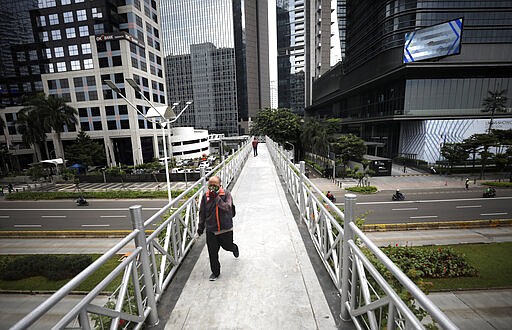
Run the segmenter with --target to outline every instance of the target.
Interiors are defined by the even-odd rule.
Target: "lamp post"
[[[167,149],[165,135],[165,127],[167,124],[168,130],[168,134],[169,152],[171,156],[171,160],[173,154],[172,149],[171,132],[170,128],[171,124],[175,122],[183,113],[194,101],[187,101],[185,107],[176,115],[174,112],[174,108],[180,104],[180,102],[174,102],[171,107],[163,106],[159,106],[155,107],[151,102],[144,94],[139,85],[131,78],[124,79],[148,104],[151,108],[147,113],[145,117],[152,118],[160,118],[160,125],[162,129],[162,133],[164,146],[164,152],[166,176],[169,200],[170,203],[172,200],[170,188],[169,170]]]
[[[143,98],[150,104],[151,108],[146,115],[139,111],[139,109],[122,94],[120,89],[110,80],[105,80],[105,82],[109,88],[110,88],[118,95],[126,101],[131,107],[137,111],[137,113],[147,120],[153,123],[157,123],[161,126],[163,139],[165,163],[168,198],[170,204],[172,200],[170,184],[168,168],[168,161],[166,143],[165,132],[164,128],[167,123],[165,116],[172,117],[176,117],[172,108],[177,105],[177,103],[173,105],[173,107],[166,106],[160,106],[155,108],[145,97]],[[161,117],[161,121],[152,120],[150,118]],[[151,110],[155,111],[157,115],[156,116],[154,112],[150,114]],[[144,97],[139,88],[138,92],[140,92]]]

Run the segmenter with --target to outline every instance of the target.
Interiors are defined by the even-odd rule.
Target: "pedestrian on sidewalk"
[[[252,140],[252,144],[254,155],[255,156],[257,156],[258,155],[257,150],[258,144],[259,142],[257,138],[255,137],[253,141]]]
[[[210,267],[212,272],[209,278],[210,281],[214,281],[220,276],[220,264],[218,254],[220,247],[227,251],[231,251],[236,259],[240,256],[238,247],[233,241],[233,202],[232,195],[221,186],[220,178],[216,176],[212,176],[208,182],[208,189],[202,200],[199,215],[199,221],[197,233],[200,237],[206,228],[206,241],[209,255]]]
[[[465,183],[465,189],[468,190],[469,188],[469,178],[466,178]]]

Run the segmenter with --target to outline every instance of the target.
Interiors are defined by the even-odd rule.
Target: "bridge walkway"
[[[238,260],[229,252],[222,250],[219,254],[221,273],[216,282],[209,281],[210,270],[207,250],[205,245],[166,324],[165,329],[197,329],[201,328],[216,329],[329,329],[336,328],[335,321],[306,251],[305,247],[266,146],[263,142],[258,148],[259,156],[250,156],[232,190],[237,212],[234,222],[234,240],[241,250]]]

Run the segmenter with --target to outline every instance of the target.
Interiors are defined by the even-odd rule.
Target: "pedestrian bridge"
[[[245,144],[234,154],[213,170],[232,191],[237,210],[234,222],[234,239],[240,249],[240,256],[237,260],[230,252],[220,251],[221,275],[216,282],[207,281],[210,273],[207,249],[202,250],[181,292],[174,292],[170,284],[195,243],[205,238],[195,236],[200,201],[206,187],[206,175],[149,219],[141,219],[141,206],[130,207],[134,230],[104,255],[15,325],[12,329],[37,328],[37,321],[105,262],[127,247],[134,247],[119,266],[77,304],[69,307],[68,313],[55,323],[54,329],[136,329],[144,327],[163,329],[219,329],[353,329],[422,329],[433,323],[444,329],[457,328],[354,224],[355,195],[345,195],[345,213],[332,204],[304,175],[304,162],[298,167],[289,162],[281,147],[268,139],[258,147],[259,156],[253,157],[250,143]],[[158,306],[164,295],[176,295],[177,301],[173,309],[164,314]],[[376,259],[394,278],[393,287],[375,266]],[[116,280],[121,284],[107,298],[97,299]],[[402,292],[408,292],[413,299],[404,301]],[[334,289],[335,295],[325,294],[330,286]],[[313,256],[309,256],[307,246],[312,246]]]

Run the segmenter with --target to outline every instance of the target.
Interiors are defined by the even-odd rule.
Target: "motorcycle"
[[[402,193],[395,193],[394,195],[393,193],[392,200],[395,201],[401,201],[405,200],[405,195]]]
[[[484,191],[483,196],[485,198],[491,198],[496,197],[496,192],[494,188],[488,188]]]
[[[81,197],[80,197],[75,201],[77,206],[88,206],[89,204],[85,198]]]

